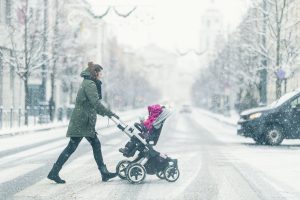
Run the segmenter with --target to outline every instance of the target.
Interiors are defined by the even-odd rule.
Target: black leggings
[[[67,146],[63,151],[58,158],[58,159],[55,164],[58,168],[59,169],[60,169],[76,149],[81,141],[83,137],[72,137],[71,136],[70,141]],[[93,137],[85,137],[87,140],[91,145],[93,150],[94,158],[97,164],[99,169],[100,169],[100,167],[104,165],[101,149],[101,145],[99,140],[97,136]]]

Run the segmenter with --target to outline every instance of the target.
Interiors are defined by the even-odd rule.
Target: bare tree
[[[266,94],[262,84],[264,80],[262,71],[268,72],[270,80],[267,82],[271,83],[272,79],[276,79],[276,98],[281,97],[282,87],[282,81],[285,80],[285,85],[288,78],[291,78],[295,69],[295,61],[299,55],[299,43],[296,42],[297,37],[295,34],[295,26],[299,23],[299,19],[295,18],[291,10],[294,4],[294,0],[257,0],[248,11],[235,32],[229,36],[226,44],[220,49],[216,49],[217,53],[215,58],[209,65],[203,74],[208,74],[214,81],[208,80],[201,75],[195,84],[206,83],[201,86],[194,85],[194,88],[199,88],[206,92],[210,93],[218,91],[222,94],[223,90],[220,90],[225,83],[229,83],[232,91],[237,94],[238,100],[247,99],[248,103],[254,105],[258,95],[260,96],[260,103]],[[209,84],[215,84],[212,86],[206,86]],[[198,96],[199,99],[199,92],[197,92]]]
[[[24,83],[25,97],[25,107],[27,111],[29,104],[29,80],[33,73],[39,71],[46,62],[47,61],[44,56],[46,54],[43,50],[43,19],[42,6],[38,3],[34,4],[34,5],[29,2],[29,0],[14,3],[13,8],[17,11],[11,13],[17,13],[17,16],[11,16],[11,24],[9,28],[9,40],[12,51],[11,57],[5,59],[5,62],[15,69],[15,71]],[[28,125],[28,114],[26,111],[25,116],[25,124]]]
[[[294,28],[300,21],[291,14],[291,10],[295,4],[295,0],[263,0],[263,5],[261,2],[254,4],[257,8],[262,14],[266,14],[267,22],[267,34],[266,32],[268,50],[264,49],[263,50],[268,53],[268,69],[271,73],[275,75],[276,83],[275,85],[276,89],[276,98],[280,98],[282,91],[282,83],[284,79],[286,83],[287,78],[290,78],[291,76],[287,77],[287,71],[290,71],[291,75],[295,69],[293,67],[295,60],[299,54],[299,46],[295,40],[295,33]],[[261,6],[265,5],[265,8]]]

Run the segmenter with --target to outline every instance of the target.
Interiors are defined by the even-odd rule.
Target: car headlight
[[[253,120],[254,119],[258,118],[263,114],[260,112],[252,114],[249,116],[249,119]]]

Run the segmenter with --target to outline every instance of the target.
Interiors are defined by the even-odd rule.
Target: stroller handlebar
[[[124,124],[125,124],[121,119],[120,121],[120,117],[118,115],[114,114],[113,115],[109,117],[115,124],[121,124],[119,123]]]
[[[117,125],[117,129],[118,128],[128,136],[131,137],[134,135],[144,144],[146,145],[147,144],[146,141],[145,141],[137,134],[133,133],[134,129],[134,128],[131,127],[126,124],[126,123],[119,119],[119,116],[115,115],[111,116],[110,119]]]
[[[114,113],[113,114],[112,116],[119,120],[121,118],[119,116]]]

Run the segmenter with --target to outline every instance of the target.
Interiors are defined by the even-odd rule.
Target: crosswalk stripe
[[[10,168],[8,168],[4,169],[0,168],[1,173],[0,174],[0,184],[14,179],[25,174],[38,168],[42,166],[44,164],[24,164]]]

